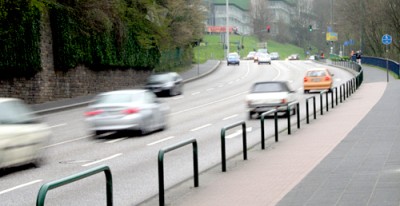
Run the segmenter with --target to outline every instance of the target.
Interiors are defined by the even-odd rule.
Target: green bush
[[[40,17],[41,19],[40,11],[37,7],[31,6],[24,1],[18,0],[12,1],[4,1],[0,6],[0,71],[1,73],[0,78],[8,78],[18,76],[30,76],[35,74],[41,70],[40,51]]]

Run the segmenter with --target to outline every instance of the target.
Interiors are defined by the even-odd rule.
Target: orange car
[[[304,93],[309,93],[310,90],[327,90],[331,91],[333,83],[333,74],[331,74],[329,70],[325,68],[319,68],[315,69],[311,69],[307,70],[304,80],[303,86],[304,88]]]

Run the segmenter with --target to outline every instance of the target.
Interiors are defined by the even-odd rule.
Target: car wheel
[[[173,87],[169,90],[169,96],[175,96],[177,92],[176,93],[176,89],[177,88]]]
[[[253,112],[249,112],[249,114],[248,119],[251,120],[253,116],[254,113]]]
[[[309,93],[309,90],[304,90],[304,93],[307,94]]]
[[[105,133],[106,132],[100,131],[94,131],[93,136],[93,138],[96,138],[101,135]]]

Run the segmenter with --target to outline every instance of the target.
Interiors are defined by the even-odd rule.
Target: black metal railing
[[[222,168],[222,172],[226,172],[226,153],[225,136],[226,130],[242,125],[242,131],[243,149],[243,156],[244,160],[247,160],[247,149],[246,130],[246,123],[243,121],[241,121],[227,126],[221,129],[221,154]]]
[[[104,166],[99,166],[82,172],[77,174],[72,175],[61,179],[47,183],[41,186],[37,198],[36,206],[43,206],[45,201],[46,193],[47,195],[48,190],[54,189],[62,186],[79,180],[93,175],[98,173],[103,172],[105,173],[106,181],[106,188],[107,206],[113,206],[112,177],[111,171],[109,167],[102,165]]]
[[[159,204],[160,206],[164,206],[165,204],[164,189],[164,163],[163,165],[164,159],[164,154],[168,152],[182,147],[189,144],[192,144],[193,152],[193,160],[194,180],[194,187],[198,187],[199,185],[199,179],[198,158],[198,152],[197,141],[194,139],[189,139],[189,140],[181,142],[171,146],[164,148],[160,149],[158,155],[158,169],[159,189]]]
[[[273,109],[273,110],[268,111],[261,114],[260,120],[261,126],[261,149],[265,149],[265,128],[264,124],[265,116],[269,115],[273,113],[274,113],[274,118],[275,138],[275,142],[278,142],[278,128],[277,113],[277,109]]]

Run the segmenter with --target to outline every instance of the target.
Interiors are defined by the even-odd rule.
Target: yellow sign
[[[326,35],[326,41],[337,41],[338,39],[338,34],[333,32],[327,32]]]

